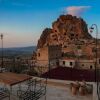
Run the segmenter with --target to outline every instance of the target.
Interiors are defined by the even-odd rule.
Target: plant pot
[[[72,87],[72,94],[75,95],[79,92],[78,91],[77,85],[74,84]]]
[[[71,90],[69,91],[72,91],[73,83],[70,83],[69,89]]]
[[[86,95],[87,91],[86,93],[86,87],[84,86],[80,86],[79,91],[80,95],[82,96]]]

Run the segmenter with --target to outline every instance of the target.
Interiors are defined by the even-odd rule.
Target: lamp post
[[[1,68],[1,72],[4,64],[3,63],[3,34],[0,35],[1,39],[1,43],[2,53],[1,52],[2,63],[0,64],[2,64]]]
[[[98,58],[97,60],[98,56],[98,28],[96,24],[92,24],[92,27],[91,25],[90,30],[91,34],[94,30],[95,29],[96,30],[95,35],[96,33],[95,44],[96,48],[95,46],[96,50],[95,48],[95,82],[97,82],[97,90],[98,100],[100,100],[100,92],[99,94],[100,90],[99,79],[99,69],[97,68],[98,64],[97,62]]]
[[[95,59],[96,57],[95,62],[95,82],[97,82],[97,57],[98,53],[97,49],[98,43],[97,36],[98,38],[98,28],[96,24],[92,24],[92,27],[91,25],[90,30],[91,34],[94,30],[95,29],[96,29],[96,33],[94,34],[96,34],[95,45],[96,45],[95,50]]]

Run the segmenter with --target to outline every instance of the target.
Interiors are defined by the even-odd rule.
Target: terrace
[[[72,94],[69,87],[69,83],[72,81],[67,81],[55,80],[49,79],[48,82],[47,88],[46,95],[43,96],[38,99],[41,100],[92,100],[93,97],[92,94],[87,94],[83,96],[78,93],[75,95]],[[15,95],[11,95],[11,99],[10,100],[21,100]],[[17,86],[16,86],[13,91],[14,93],[15,94],[17,93],[15,92],[17,88]],[[25,83],[24,83],[22,88],[25,89],[26,87]],[[3,100],[9,100],[7,97],[6,99]],[[25,99],[28,100],[34,100],[32,99]]]
[[[30,75],[21,74],[17,74],[9,72],[2,72],[4,73],[0,73],[0,100],[4,100],[2,99],[9,100],[15,100],[13,99],[18,100],[31,100],[35,99],[33,100],[38,100],[41,96],[45,95],[46,91],[46,86],[40,82],[43,80],[39,79],[37,81],[37,78],[29,76]]]
[[[93,96],[93,90],[92,88],[92,93],[88,93],[84,95],[81,95],[79,91],[74,95],[71,90],[70,88],[70,84],[76,82],[76,80],[80,82],[81,85],[83,79],[84,80],[85,80],[87,84],[92,85],[93,88],[94,76],[94,70],[83,70],[83,71],[75,69],[64,67],[59,67],[54,69],[53,69],[46,73],[41,76],[45,78],[43,78],[31,76],[23,74],[17,74],[9,72],[6,72],[0,73],[0,86],[1,90],[0,91],[3,90],[2,92],[3,94],[0,94],[0,100],[34,100],[67,100],[65,99],[70,100],[92,100]],[[47,75],[49,79],[47,81],[46,79]],[[5,95],[5,92],[7,94]]]

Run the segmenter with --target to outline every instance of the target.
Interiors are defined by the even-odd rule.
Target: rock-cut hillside
[[[43,46],[52,45],[61,45],[63,47],[67,46],[68,43],[71,43],[75,41],[75,40],[84,39],[92,39],[91,35],[88,32],[88,30],[86,22],[81,18],[77,18],[76,16],[68,15],[61,15],[57,20],[52,23],[52,28],[48,28],[44,29],[44,30],[41,35],[39,40],[38,41],[37,48],[42,48]]]

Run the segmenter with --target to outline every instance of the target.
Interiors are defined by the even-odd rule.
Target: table
[[[0,73],[0,83],[3,83],[4,84],[4,88],[6,88],[6,86],[10,87],[10,91],[9,89],[7,89],[10,93],[11,95],[12,93],[12,88],[13,86],[18,84],[19,86],[19,88],[21,88],[20,85],[22,82],[32,79],[32,77],[28,75],[24,74],[18,74],[10,72],[2,72],[4,73]]]
[[[0,82],[1,82],[7,85],[12,86],[23,82],[28,80],[32,79],[32,77],[28,75],[24,74],[19,74],[8,72],[2,72],[4,73],[0,73]]]

